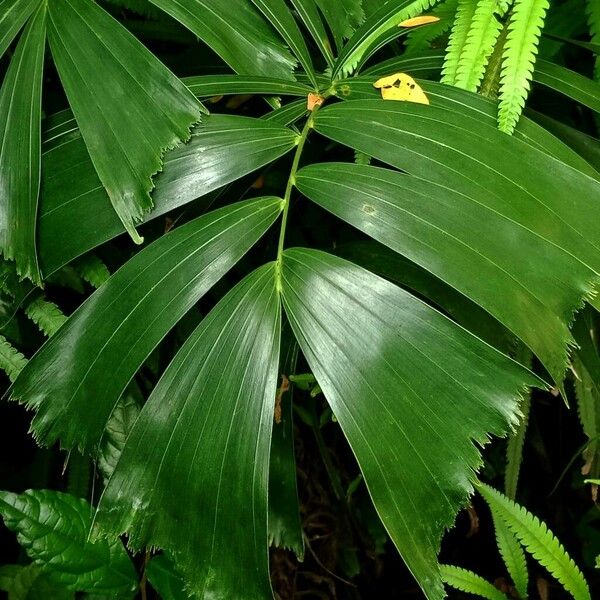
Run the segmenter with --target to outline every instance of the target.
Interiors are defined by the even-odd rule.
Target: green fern
[[[555,536],[550,532],[547,526],[523,507],[517,504],[496,490],[485,484],[479,483],[479,492],[488,504],[494,517],[502,520],[514,534],[528,552],[557,579],[576,600],[591,600],[589,588],[581,572]]]
[[[498,10],[497,0],[479,0],[472,17],[465,44],[459,57],[455,76],[454,85],[461,88],[474,92],[476,91],[484,75],[488,59],[492,53],[502,27],[501,23],[496,17]]]
[[[7,375],[11,382],[14,382],[21,371],[27,363],[27,358],[15,348],[11,344],[4,336],[0,335],[0,367]]]
[[[430,24],[425,27],[417,27],[408,34],[405,44],[405,55],[412,55],[420,53],[429,49],[432,42],[436,40],[446,33],[452,26],[458,5],[458,0],[447,0],[434,8],[429,14],[440,19],[437,23]]]
[[[512,134],[522,112],[529,92],[542,29],[546,13],[549,6],[549,0],[516,0],[511,17],[507,39],[504,47],[501,79],[500,84],[500,101],[498,113],[498,125],[500,130]]]
[[[479,596],[488,600],[506,600],[507,598],[504,594],[490,583],[475,573],[466,569],[450,565],[440,565],[440,571],[442,580],[448,585],[458,590]]]
[[[67,318],[57,305],[44,299],[43,297],[38,297],[27,306],[25,310],[26,315],[31,319],[46,336],[51,337],[63,325]]]
[[[528,579],[529,579],[525,554],[516,537],[502,520],[493,514],[493,519],[498,549],[517,592],[521,598],[527,598]]]
[[[450,85],[454,85],[458,69],[459,62],[467,41],[470,28],[477,6],[477,0],[458,0],[458,4],[455,18],[445,55],[442,71],[441,82]]]
[[[600,2],[597,0],[587,0],[586,6],[586,10],[592,43],[600,44]],[[594,79],[600,82],[600,56],[595,57],[594,75]]]
[[[110,273],[105,263],[93,254],[89,254],[78,259],[75,263],[75,268],[81,277],[93,287],[98,288],[107,281],[110,276]]]

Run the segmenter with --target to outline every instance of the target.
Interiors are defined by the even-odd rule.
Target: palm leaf
[[[0,58],[2,56],[24,24],[35,10],[41,4],[40,0],[0,0]]]

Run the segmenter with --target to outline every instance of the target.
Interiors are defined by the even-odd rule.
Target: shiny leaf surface
[[[28,364],[12,387],[12,397],[37,410],[32,422],[33,435],[42,443],[51,444],[59,439],[64,447],[96,448],[115,405],[126,386],[145,359],[172,327],[214,283],[220,279],[262,235],[280,213],[281,201],[276,198],[263,198],[231,205],[198,218],[164,236],[134,256],[85,302],[75,312],[59,332],[50,339]],[[93,398],[94,410],[88,410]]]
[[[202,107],[181,81],[172,74],[163,64],[117,21],[91,0],[48,0],[48,37],[55,64],[95,168],[121,221],[135,240],[141,241],[133,226],[153,207],[149,192],[153,189],[152,176],[162,168],[162,156],[165,150],[175,147],[182,141],[189,139],[191,126],[200,120]]]
[[[0,58],[2,56],[28,18],[40,4],[40,0],[0,0]]]
[[[88,538],[93,510],[87,501],[62,493],[48,490],[29,490],[20,495],[7,492],[0,492],[0,512],[7,527],[17,533],[18,540],[34,563],[47,573],[51,580],[72,590],[102,592],[116,594],[123,598],[131,597],[137,585],[136,572],[120,540],[89,542]]]
[[[293,80],[292,72],[296,62],[283,43],[250,0],[180,0],[149,0],[154,4],[169,14],[198,36],[228,64],[238,73],[274,77]]]
[[[6,259],[15,260],[17,272],[39,284],[41,279],[36,251],[36,225],[38,198],[40,187],[41,149],[41,98],[46,26],[46,7],[41,3],[22,34],[4,80],[0,94],[0,249]]]
[[[296,144],[297,134],[273,122],[245,117],[214,114],[207,117],[188,143],[166,154],[164,168],[155,180],[156,187],[153,192],[154,210],[144,217],[149,220],[207,194],[267,164],[291,150]],[[84,144],[77,131],[67,130],[48,141],[43,157],[42,192],[40,207],[40,255],[44,272],[50,274],[75,258],[122,232],[122,227],[95,172]]]
[[[154,545],[171,551],[190,588],[200,598],[239,598],[263,600],[272,596],[268,573],[267,494],[270,442],[276,393],[280,326],[280,305],[275,286],[275,265],[271,263],[254,271],[224,297],[188,339],[166,371],[136,421],[119,462],[102,497],[96,518],[97,529],[114,533],[129,532],[129,544],[138,547]]]
[[[540,320],[545,324],[542,330],[530,330],[526,324],[510,327],[535,352],[556,381],[561,383],[567,363],[568,346],[574,342],[567,328],[574,313],[586,299],[591,298],[600,268],[600,235],[594,224],[598,220],[597,205],[593,200],[600,192],[600,183],[515,139],[500,132],[465,113],[458,119],[457,114],[438,107],[370,100],[341,103],[324,108],[315,117],[315,129],[326,136],[366,153],[418,177],[473,198],[484,207],[508,217],[523,228],[563,249],[565,259],[569,253],[580,262],[577,277],[571,281],[568,291],[560,281],[556,288],[562,292],[553,298],[538,299]],[[555,304],[546,311],[542,305],[548,301]],[[513,307],[513,312],[525,299],[524,295]],[[509,319],[517,319],[517,314],[510,314]],[[549,320],[542,319],[540,315],[549,315]],[[530,165],[523,171],[522,164]]]
[[[430,600],[444,597],[436,558],[443,529],[453,524],[455,515],[473,490],[474,471],[482,461],[474,442],[485,443],[490,433],[502,435],[517,420],[519,395],[526,385],[536,385],[539,381],[530,373],[400,288],[346,261],[315,250],[293,249],[284,252],[282,271],[282,300],[299,344],[353,450],[382,521],[413,574]]]

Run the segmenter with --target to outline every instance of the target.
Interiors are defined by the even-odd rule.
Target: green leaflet
[[[382,521],[414,576],[430,600],[440,599],[444,596],[436,558],[443,529],[453,524],[455,515],[472,491],[473,472],[482,461],[472,440],[485,444],[490,433],[502,435],[517,418],[517,397],[526,385],[539,385],[537,378],[408,293],[352,263],[315,250],[293,249],[284,251],[281,278],[283,304],[301,348],[353,450]]]
[[[325,18],[329,27],[332,32],[338,51],[342,49],[344,40],[350,38],[356,29],[363,21],[365,17],[361,0],[315,0],[318,6]]]
[[[574,312],[591,296],[600,270],[600,240],[591,223],[596,221],[594,199],[600,191],[600,184],[565,165],[496,130],[469,116],[466,111],[451,112],[435,105],[425,106],[409,103],[367,100],[346,102],[326,107],[315,116],[315,129],[330,138],[367,153],[410,174],[445,187],[474,201],[518,224],[538,238],[544,238],[547,244],[561,248],[565,266],[564,277],[572,276],[567,265],[575,256],[579,277],[568,285],[570,292],[560,283],[550,305],[536,293],[530,316],[541,319],[535,328],[530,321],[510,329],[525,341],[541,360],[558,383],[562,381],[567,363],[568,345],[574,344],[568,326]],[[515,304],[505,316],[512,321],[520,315],[521,307]],[[549,280],[532,282],[541,273],[531,273],[528,286],[545,285]],[[526,172],[522,168],[523,163],[532,165]],[[479,224],[471,233],[475,234],[484,224]],[[589,213],[584,219],[581,211]]]
[[[479,482],[478,490],[488,504],[495,518],[501,519],[520,541],[527,551],[559,581],[575,600],[591,600],[589,589],[583,575],[557,539],[548,529],[546,525],[525,509],[504,496],[499,492],[485,484]]]
[[[292,4],[309,33],[325,59],[328,67],[332,67],[334,60],[332,45],[317,6],[315,0],[291,0]]]
[[[281,199],[268,197],[233,204],[200,217],[172,231],[138,253],[77,309],[57,334],[52,337],[28,364],[12,388],[11,396],[37,411],[31,423],[36,440],[49,445],[60,439],[63,447],[90,450],[96,449],[110,415],[121,394],[142,363],[176,322],[245,254],[272,224],[281,211]],[[91,395],[94,399],[94,411],[88,410]]]
[[[549,0],[515,0],[511,14],[508,33],[503,52],[502,73],[500,81],[500,100],[498,114],[498,126],[501,131],[508,133],[512,133],[522,113],[529,90],[537,53],[540,35],[546,13],[549,6]]]
[[[513,532],[508,527],[500,518],[493,514],[493,519],[496,538],[499,551],[506,566],[509,574],[515,586],[515,588],[520,598],[527,598],[528,579],[529,581],[526,559],[524,552]]]
[[[98,288],[106,282],[110,278],[110,273],[105,263],[93,254],[88,254],[75,261],[75,268],[83,280],[87,282],[94,288]]]
[[[458,590],[479,596],[488,600],[507,600],[507,596],[490,583],[472,571],[455,566],[449,565],[440,565],[441,577],[445,583]]]
[[[160,594],[161,600],[189,600],[189,596],[184,588],[184,583],[173,562],[165,553],[152,557],[146,567],[146,575],[153,588]]]
[[[299,349],[287,320],[282,328],[278,386],[271,443],[269,475],[269,513],[268,520],[270,545],[293,550],[299,559],[303,561],[304,551],[304,543],[301,526],[296,477],[297,479],[294,446],[293,398],[294,386],[288,378],[295,373]]]
[[[67,318],[57,305],[40,296],[29,303],[25,309],[25,313],[38,327],[45,335],[49,337],[55,334],[67,320]]]
[[[275,284],[275,263],[270,263],[253,272],[225,296],[188,339],[169,366],[141,412],[128,439],[120,460],[103,494],[95,520],[96,531],[128,532],[130,546],[154,545],[169,550],[186,578],[189,591],[201,598],[238,598],[262,600],[272,597],[268,569],[267,494],[270,441],[274,414],[280,330],[280,306]]]
[[[143,401],[140,391],[136,384],[132,382],[114,407],[102,436],[97,464],[105,485],[114,471],[126,442],[128,436],[140,412]]]
[[[201,39],[239,74],[260,75],[294,80],[292,73],[295,65],[295,60],[267,22],[253,4],[251,0],[192,0],[150,0],[157,6],[172,16]]]
[[[471,25],[477,6],[477,0],[458,0],[458,5],[443,63],[441,82],[452,86],[455,82],[459,63],[467,42]]]
[[[0,335],[0,367],[7,375],[11,382],[14,382],[27,363],[27,360],[20,351],[17,350],[4,336]]]
[[[265,16],[286,42],[304,69],[305,72],[315,87],[319,87],[316,80],[316,74],[312,65],[311,57],[303,36],[293,15],[284,0],[251,0],[255,5]]]
[[[25,566],[19,565],[6,565],[0,568],[0,579],[7,579],[6,584],[0,582],[0,588],[4,591],[8,592],[8,600],[48,600],[49,598],[53,600],[75,600],[75,593],[53,583],[45,573],[39,567],[34,564],[30,564]],[[2,572],[6,574],[7,578],[2,576]]]
[[[342,49],[337,59],[332,72],[332,77],[334,81],[342,76],[351,74],[360,62],[365,60],[383,36],[388,32],[397,28],[398,24],[407,19],[416,16],[431,6],[436,4],[438,0],[390,0],[382,4],[380,8],[367,18]]]
[[[475,92],[482,80],[490,56],[493,50],[501,30],[502,26],[496,15],[498,11],[497,0],[479,0],[474,12],[463,51],[458,60],[454,85]]]
[[[518,425],[508,438],[506,454],[506,463],[504,483],[505,494],[510,498],[514,500],[516,498],[518,483],[523,455],[523,450],[530,412],[531,402],[530,397],[525,397],[521,406],[521,411],[523,415],[520,420]],[[523,364],[531,364],[524,361],[519,361]]]
[[[0,0],[0,58],[4,53],[26,21],[38,6],[40,6],[41,0]]]
[[[282,79],[276,79],[272,77],[241,75],[204,75],[193,77],[187,77],[184,81],[187,87],[198,97],[204,97],[231,94],[250,94],[289,95],[306,97],[313,89],[303,83]]]
[[[202,107],[181,81],[177,78],[148,50],[120,24],[92,0],[48,0],[48,37],[54,62],[94,166],[120,220],[136,242],[142,242],[134,227],[153,206],[149,192],[153,189],[152,176],[162,169],[164,151],[190,138],[190,127],[201,119]]]
[[[29,490],[20,495],[0,491],[0,512],[7,527],[17,533],[17,538],[35,564],[43,570],[52,581],[75,591],[121,594],[121,598],[130,598],[137,585],[135,570],[120,540],[89,542],[88,535],[91,524],[92,508],[87,501],[63,493],[47,490]]]
[[[0,251],[6,259],[15,260],[18,275],[29,278],[36,284],[42,283],[36,250],[36,224],[40,179],[41,157],[41,105],[42,75],[44,59],[46,23],[46,5],[42,2],[23,32],[9,67],[0,92],[0,202]],[[17,3],[13,11],[23,5]]]
[[[210,200],[209,193],[273,161],[295,147],[298,137],[296,133],[274,122],[240,116],[215,114],[206,117],[202,125],[195,130],[190,141],[165,155],[164,170],[156,177],[153,195],[155,209],[145,217],[148,221],[202,196],[206,205]],[[48,275],[78,256],[123,232],[120,221],[112,209],[77,130],[70,128],[54,137],[63,125],[56,125],[50,133],[43,157],[42,192],[40,207],[40,255],[44,272]]]

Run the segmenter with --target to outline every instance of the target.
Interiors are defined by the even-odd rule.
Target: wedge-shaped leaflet
[[[293,6],[307,30],[311,35],[315,43],[321,52],[329,67],[333,66],[334,59],[332,46],[321,15],[314,0],[290,0]]]
[[[89,542],[88,537],[92,519],[93,509],[86,501],[64,493],[47,490],[29,490],[20,495],[8,492],[0,492],[0,513],[7,527],[17,533],[18,540],[36,566],[40,567],[50,580],[71,590],[104,593],[120,598],[130,598],[137,585],[137,574],[120,540]]]
[[[287,79],[294,79],[292,73],[296,63],[294,58],[266,20],[250,0],[165,0],[149,0],[154,4],[172,16],[201,39],[238,73],[253,75],[262,75]]]
[[[167,369],[142,411],[130,435],[118,465],[101,499],[95,522],[100,531],[129,532],[129,544],[136,548],[152,544],[170,550],[186,578],[189,588],[198,598],[238,598],[262,600],[272,597],[268,568],[267,497],[270,443],[276,394],[280,328],[280,305],[275,283],[275,263],[270,263],[253,272],[232,290],[208,315],[186,342]]]
[[[283,303],[300,346],[355,454],[380,517],[407,564],[430,600],[444,597],[436,557],[444,528],[452,526],[456,513],[473,490],[474,471],[482,462],[474,441],[483,445],[491,434],[502,435],[517,419],[519,395],[526,385],[538,385],[538,380],[529,372],[400,288],[349,262],[315,250],[293,249],[284,252],[281,280]]]
[[[2,56],[21,28],[35,9],[40,4],[40,0],[0,0],[0,58]]]
[[[445,186],[387,169],[343,163],[327,163],[307,166],[297,174],[297,184],[300,191],[334,214],[417,263],[476,302],[527,343],[541,356],[545,356],[557,339],[569,339],[568,320],[573,310],[581,302],[582,292],[595,276],[595,272],[566,251],[514,221],[515,211],[485,206],[476,194],[455,191]]]
[[[201,119],[202,107],[181,81],[176,77],[148,50],[121,25],[92,0],[48,0],[48,36],[52,53],[59,75],[96,170],[121,221],[135,240],[141,241],[134,227],[151,208],[152,176],[162,168],[163,152],[190,138],[190,127]]]
[[[320,10],[323,14],[332,33],[338,50],[342,48],[344,40],[351,36],[364,19],[364,13],[361,0],[315,0]]]
[[[45,41],[45,26],[46,8],[43,3],[31,18],[20,39],[0,92],[0,248],[5,258],[15,260],[18,273],[40,284],[41,280],[36,252],[36,226],[38,199],[40,186],[41,148],[41,96]]]
[[[200,217],[164,236],[133,257],[85,302],[75,312],[57,334],[50,339],[27,365],[12,388],[12,397],[37,410],[32,422],[33,435],[42,443],[51,444],[58,439],[68,448],[78,445],[81,449],[95,449],[113,409],[124,389],[144,360],[171,328],[203,294],[251,248],[273,222],[281,210],[281,201],[276,198],[263,198],[231,205]]]
[[[275,160],[296,146],[298,135],[291,130],[272,122],[245,117],[214,114],[206,117],[203,123],[195,131],[190,141],[165,155],[164,170],[155,179],[156,187],[153,193],[155,209],[144,218],[149,220],[207,194]],[[110,206],[106,193],[96,174],[78,130],[66,128],[58,136],[49,131],[44,148],[40,213],[40,257],[44,274],[50,274],[73,259],[122,232],[120,221]]]
[[[538,355],[556,382],[562,381],[567,362],[568,345],[574,343],[567,327],[574,313],[593,293],[600,267],[600,230],[596,227],[600,214],[600,208],[596,200],[600,192],[599,182],[516,139],[500,132],[458,107],[454,110],[408,103],[364,100],[341,103],[320,110],[315,117],[315,129],[329,137],[406,171],[410,174],[447,188],[449,195],[453,192],[471,199],[485,208],[502,216],[563,250],[563,265],[577,265],[577,260],[567,259],[568,253],[589,267],[578,266],[575,273],[556,272],[549,266],[543,271],[557,291],[551,298],[539,298],[541,314],[553,313],[555,317],[548,320],[541,318],[543,333],[530,328],[512,329]],[[539,253],[529,254],[530,247],[519,247],[518,235],[504,251],[521,249],[520,263],[531,282],[539,278]],[[526,295],[505,302],[513,322],[529,301]],[[475,232],[484,231],[485,223],[480,223]],[[482,285],[494,286],[495,281],[485,281]],[[568,288],[562,284],[571,276]]]
[[[311,87],[299,82],[262,76],[238,75],[231,75],[205,75],[185,78],[184,81],[188,88],[198,97],[213,96],[231,94],[260,94],[305,96],[312,91]]]
[[[285,1],[286,0],[251,0],[254,4],[265,16],[286,42],[297,58],[302,66],[306,74],[316,88],[317,85],[316,74],[312,65],[311,56],[303,36],[293,15]]]

